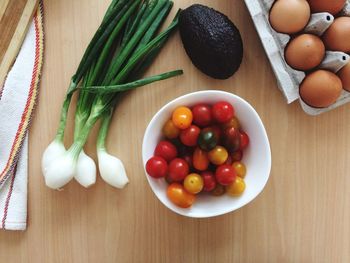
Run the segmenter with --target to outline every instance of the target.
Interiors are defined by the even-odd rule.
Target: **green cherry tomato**
[[[202,191],[204,184],[202,177],[199,174],[193,173],[187,176],[184,181],[184,187],[188,193],[196,194]]]
[[[209,151],[213,149],[217,145],[218,139],[216,134],[213,129],[209,128],[205,128],[200,132],[198,140],[198,144],[201,149],[205,151]]]

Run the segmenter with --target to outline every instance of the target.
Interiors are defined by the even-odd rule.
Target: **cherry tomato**
[[[233,163],[235,161],[241,161],[243,157],[243,152],[240,150],[237,151],[232,154],[232,159]]]
[[[175,126],[179,128],[180,129],[185,129],[189,127],[190,127],[191,124],[193,119],[193,115],[191,110],[187,107],[181,106],[183,107],[180,107],[176,108],[172,115],[172,120]]]
[[[202,176],[204,185],[203,189],[205,192],[209,192],[213,190],[216,186],[216,180],[213,172],[209,171],[204,171],[206,172],[202,172],[201,175]]]
[[[168,198],[175,204],[180,207],[184,208],[188,208],[189,207],[194,203],[195,199],[195,195],[192,194],[187,192],[186,191],[182,185],[178,183],[173,183],[168,186],[167,193]]]
[[[225,146],[230,153],[234,152],[238,150],[240,146],[240,135],[239,131],[235,128],[233,127],[229,127],[231,128],[227,128],[224,130],[223,141],[224,146]]]
[[[170,162],[168,170],[169,170],[169,177],[174,181],[179,182],[181,181],[188,175],[189,171],[189,167],[187,163],[184,159],[179,158],[175,158]]]
[[[168,174],[166,177],[165,175],[165,181],[169,184],[170,184],[174,183],[174,179],[173,181],[169,176]]]
[[[233,161],[232,157],[230,154],[224,164],[232,165]]]
[[[245,132],[241,131],[240,136],[240,148],[241,150],[246,148],[248,146],[249,142],[249,137]]]
[[[211,107],[207,105],[203,104],[199,104],[195,106],[194,106],[192,110],[193,114],[193,122],[197,125],[201,127],[205,127],[211,124],[212,120],[212,118]]]
[[[221,101],[216,103],[215,103],[212,108],[212,113],[213,117],[217,122],[222,123],[228,122],[234,115],[234,110],[233,106],[229,103],[225,101]]]
[[[164,177],[167,175],[168,169],[168,165],[167,163],[162,157],[154,156],[147,161],[146,166],[146,170],[149,175],[154,178],[159,178]]]
[[[178,137],[180,133],[180,129],[176,127],[172,120],[170,118],[164,125],[162,131],[165,137],[169,139],[174,139]]]
[[[236,176],[236,172],[234,168],[230,165],[221,165],[216,169],[216,173],[215,174],[217,182],[225,186],[230,184],[235,180]]]
[[[180,134],[180,139],[183,144],[187,146],[194,146],[198,143],[197,142],[200,132],[200,128],[194,125],[192,125],[186,129],[182,130]]]
[[[180,140],[181,139],[176,139],[171,142],[176,146],[178,152],[178,156],[184,156],[190,154],[192,155],[194,150],[194,147],[190,147],[183,144]]]
[[[229,121],[222,124],[222,129],[224,129],[228,128],[233,127],[238,130],[240,129],[240,123],[237,117],[232,117]]]
[[[215,188],[211,191],[211,194],[215,196],[222,196],[225,192],[226,191],[225,187],[220,184],[216,184]]]
[[[206,171],[209,165],[209,160],[207,156],[207,153],[198,147],[197,147],[194,152],[193,157],[193,164],[194,168],[200,171]]]
[[[208,154],[209,161],[214,164],[216,165],[220,165],[225,163],[228,157],[228,153],[226,149],[224,147],[220,146],[217,146],[211,150]]]
[[[238,177],[244,178],[246,174],[246,167],[243,163],[238,161],[239,162],[234,162],[232,165],[236,172]]]
[[[194,173],[187,175],[184,181],[184,187],[187,192],[194,194],[196,194],[202,191],[204,184],[202,177],[198,174]]]
[[[184,155],[180,158],[183,158],[187,163],[189,167],[189,170],[192,170],[193,168],[193,154],[188,154]]]
[[[217,138],[217,142],[219,143],[222,137],[223,133],[223,131],[219,125],[213,125],[207,128],[210,129],[213,131]]]
[[[208,151],[212,149],[217,145],[218,139],[213,129],[209,128],[204,128],[200,133],[200,134],[198,138],[198,143],[199,147],[203,150]]]
[[[177,149],[175,146],[175,145],[168,141],[160,141],[156,147],[155,152],[155,156],[159,156],[163,158],[168,162],[172,160],[177,157]]]
[[[233,183],[229,184],[231,185],[226,186],[226,191],[229,195],[234,196],[240,196],[244,191],[246,187],[244,180],[240,177],[236,177],[236,178]]]

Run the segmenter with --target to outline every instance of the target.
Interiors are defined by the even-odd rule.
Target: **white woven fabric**
[[[18,56],[11,70],[8,75],[4,85],[0,103],[0,172],[4,170],[8,160],[12,145],[15,140],[17,131],[21,122],[23,113],[25,109],[29,94],[33,73],[35,57],[36,44],[34,23],[32,23],[29,29]],[[22,147],[16,167],[10,176],[0,188],[0,228],[8,230],[25,230],[27,219],[27,192],[28,170],[28,134],[27,134]]]

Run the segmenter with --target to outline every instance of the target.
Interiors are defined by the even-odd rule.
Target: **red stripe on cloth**
[[[6,200],[4,210],[4,215],[2,221],[2,228],[5,229],[6,219],[7,219],[8,209],[9,205],[13,190],[13,187],[16,175],[17,165],[14,170],[13,176],[11,181],[9,191]]]
[[[35,59],[31,83],[30,87],[29,96],[26,103],[25,109],[22,115],[20,123],[16,134],[15,139],[12,145],[11,150],[8,161],[4,169],[0,175],[0,186],[2,185],[12,172],[14,164],[16,164],[18,160],[20,150],[22,147],[23,141],[25,137],[20,138],[21,142],[20,141],[20,146],[14,154],[14,149],[17,143],[18,143],[19,137],[23,129],[24,123],[28,117],[28,109],[32,99],[33,91],[35,87],[35,83],[37,79],[40,51],[40,37],[39,33],[38,16],[34,16],[34,21],[36,37],[36,42]],[[11,156],[15,156],[11,165]],[[28,130],[28,126],[24,128]]]

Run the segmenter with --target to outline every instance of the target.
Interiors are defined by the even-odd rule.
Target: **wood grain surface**
[[[193,67],[184,52],[178,34],[172,38],[147,74],[153,74],[183,67],[185,75],[175,80],[169,80],[128,93],[117,109],[108,140],[108,149],[124,161],[131,181],[130,185],[122,191],[113,189],[99,179],[94,187],[86,190],[73,181],[61,192],[53,191],[45,187],[40,168],[41,154],[55,134],[61,106],[66,88],[87,44],[103,15],[109,0],[45,0],[46,55],[39,103],[30,133],[29,215],[28,220],[28,230],[24,232],[0,232],[0,262],[7,262],[172,262],[255,262],[277,263],[290,262],[350,262],[350,146],[350,104],[317,117],[310,117],[303,113],[298,103],[287,105],[277,87],[269,64],[243,1],[237,0],[203,0],[199,2],[213,7],[227,14],[239,26],[244,42],[244,60],[239,72],[229,80],[219,81],[208,78]],[[253,105],[265,123],[272,149],[272,170],[270,179],[264,191],[252,203],[237,211],[220,217],[208,219],[190,219],[175,214],[162,205],[151,191],[144,175],[141,157],[141,144],[144,130],[154,113],[168,101],[186,93],[204,89],[222,89],[241,96]],[[196,1],[177,0],[172,15],[178,7],[185,8]],[[87,151],[94,156],[95,132],[89,140]],[[73,138],[67,136],[67,145]]]

